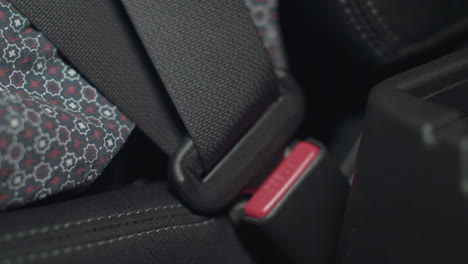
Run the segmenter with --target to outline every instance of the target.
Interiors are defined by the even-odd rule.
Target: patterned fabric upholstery
[[[97,177],[124,143],[134,126],[126,117],[78,73],[64,62],[51,42],[42,34],[31,27],[30,22],[5,0],[0,0],[0,190],[0,209],[13,207],[39,200],[49,195],[90,183]]]

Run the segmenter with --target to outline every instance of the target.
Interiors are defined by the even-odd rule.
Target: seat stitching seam
[[[173,205],[168,205],[144,209],[122,213],[96,217],[70,222],[37,228],[26,230],[21,231],[14,233],[5,234],[0,237],[0,241],[5,242],[20,239],[27,237],[45,233],[52,231],[67,229],[85,224],[106,220],[117,218],[125,217],[161,210],[167,210],[179,208],[183,206],[180,204],[171,204]]]
[[[62,248],[57,248],[52,250],[40,252],[14,258],[6,259],[2,260],[1,263],[12,263],[21,264],[27,262],[32,262],[38,260],[44,260],[49,258],[67,254],[93,248],[112,244],[120,241],[127,240],[137,237],[141,237],[155,233],[180,229],[203,227],[215,222],[214,218],[200,222],[194,223],[181,225],[177,225],[146,231],[118,237],[106,240],[97,241],[84,244],[75,245],[70,247]]]

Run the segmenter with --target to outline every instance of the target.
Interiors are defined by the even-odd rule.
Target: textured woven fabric
[[[31,27],[30,22],[5,0],[0,0],[0,100],[0,209],[16,206],[41,199],[52,194],[92,182],[104,168],[125,141],[133,127],[133,123],[72,68],[65,63],[58,54],[57,50],[45,36]]]
[[[257,28],[265,46],[270,56],[274,67],[280,69],[288,69],[286,54],[283,45],[280,26],[279,27],[278,4],[278,0],[244,0],[250,12],[255,25]]]
[[[192,139],[207,170],[217,162],[261,115],[264,111],[278,96],[278,90],[272,66],[245,6],[241,0],[205,0],[195,1],[173,0],[122,0],[145,47]]]

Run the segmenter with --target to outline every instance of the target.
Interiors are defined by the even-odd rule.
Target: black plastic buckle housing
[[[231,204],[245,186],[255,178],[265,176],[268,171],[282,155],[284,148],[295,132],[303,118],[304,108],[304,103],[298,87],[291,78],[286,76],[280,80],[280,89],[281,95],[278,100],[269,107],[262,116],[224,157],[203,177],[188,166],[196,151],[192,140],[188,138],[181,146],[172,160],[170,168],[172,186],[186,205],[196,212],[204,214],[211,214],[219,211]]]
[[[240,203],[231,211],[231,218],[238,230],[242,240],[259,263],[292,263],[296,264],[317,263],[334,263],[335,256],[347,199],[349,185],[347,180],[340,170],[337,163],[329,154],[323,145],[315,141],[307,140],[320,149],[319,155],[308,166],[277,204],[263,218],[248,216],[246,203]],[[298,165],[296,160],[291,164],[284,164],[287,170],[280,172],[274,171],[280,175],[273,174],[269,177],[283,177],[282,173],[288,173],[294,165]],[[265,183],[268,187],[264,188],[260,187],[257,192],[270,192],[276,190],[267,179]]]

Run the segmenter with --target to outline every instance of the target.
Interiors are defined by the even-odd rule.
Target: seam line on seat
[[[144,209],[123,213],[104,216],[94,217],[86,219],[70,222],[37,228],[21,231],[14,233],[5,234],[0,237],[0,242],[6,242],[40,234],[47,233],[47,232],[61,230],[86,224],[110,219],[125,217],[161,210],[168,210],[182,207],[182,204],[171,204],[173,205],[168,205]]]
[[[132,220],[131,218],[124,222],[116,224],[112,222],[108,224],[98,227],[93,227],[86,229],[78,231],[80,236],[86,235],[90,235],[101,232],[107,229],[107,232],[127,226],[137,226],[149,222],[162,221],[160,220],[169,219],[183,218],[188,217],[194,215],[190,212],[185,212],[181,213],[166,214],[157,216],[149,217],[137,220]],[[65,229],[65,231],[51,233],[49,236],[40,240],[44,243],[49,243],[53,241],[58,241],[70,238],[77,235],[76,232],[71,232],[67,233]]]
[[[0,262],[3,264],[21,264],[27,262],[32,262],[38,260],[44,260],[49,258],[71,253],[102,246],[113,244],[113,243],[138,237],[149,235],[155,233],[180,229],[203,227],[208,225],[214,223],[214,219],[210,219],[204,221],[195,223],[180,225],[171,226],[127,235],[105,240],[76,245],[70,247],[54,249],[48,251],[44,251],[14,258],[5,259]]]

